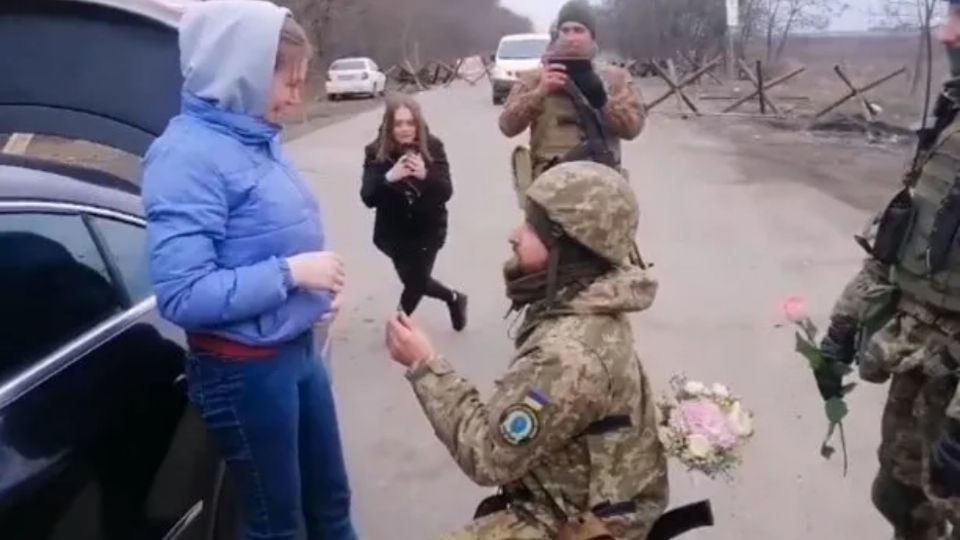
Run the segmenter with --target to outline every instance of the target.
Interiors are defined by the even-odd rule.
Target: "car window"
[[[87,228],[78,215],[25,213],[0,215],[0,306],[0,381],[57,349],[122,309],[121,303],[106,270],[106,266]]]
[[[145,228],[132,224],[116,220],[95,217],[91,219],[103,238],[104,246],[115,264],[130,298],[135,303],[154,295],[148,268],[147,255],[145,251],[146,233]]]
[[[505,60],[516,59],[532,59],[541,57],[544,53],[548,45],[548,41],[543,39],[519,39],[517,40],[507,40],[502,42],[497,54],[498,58]]]
[[[330,68],[331,71],[340,71],[361,70],[365,70],[365,65],[364,61],[360,60],[338,60],[333,63]]]
[[[28,213],[19,213],[9,214],[0,214],[0,232],[23,231],[30,231],[61,244],[75,257],[78,262],[94,270],[105,279],[109,280],[109,274],[105,263],[79,215]]]

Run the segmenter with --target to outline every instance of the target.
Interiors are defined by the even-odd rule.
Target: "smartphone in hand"
[[[572,76],[581,73],[592,71],[593,67],[592,61],[588,59],[554,59],[553,63],[561,64],[565,66],[567,73]]]

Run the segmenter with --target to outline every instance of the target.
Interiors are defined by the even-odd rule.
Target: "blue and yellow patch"
[[[536,389],[531,389],[528,393],[524,400],[524,404],[528,406],[538,413],[543,407],[549,403],[549,399],[541,392]]]
[[[522,402],[511,406],[506,409],[501,417],[500,428],[501,435],[507,443],[516,446],[524,444],[536,438],[540,430],[540,420],[538,414],[549,403],[549,399],[543,394],[535,389],[531,389]]]

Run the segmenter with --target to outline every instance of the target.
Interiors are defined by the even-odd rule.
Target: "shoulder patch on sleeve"
[[[519,403],[509,407],[502,413],[499,429],[501,437],[509,444],[513,446],[519,446],[528,443],[537,437],[540,431],[540,421],[536,410],[526,403]]]

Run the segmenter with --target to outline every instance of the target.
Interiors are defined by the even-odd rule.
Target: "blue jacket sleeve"
[[[143,197],[147,218],[147,233],[151,275],[161,314],[170,321],[186,329],[209,327],[251,318],[279,307],[286,301],[291,287],[289,269],[285,261],[274,257],[248,266],[233,268],[219,268],[216,245],[225,235],[228,206],[226,190],[221,177],[212,165],[188,154],[159,151],[145,160],[143,174]]]

